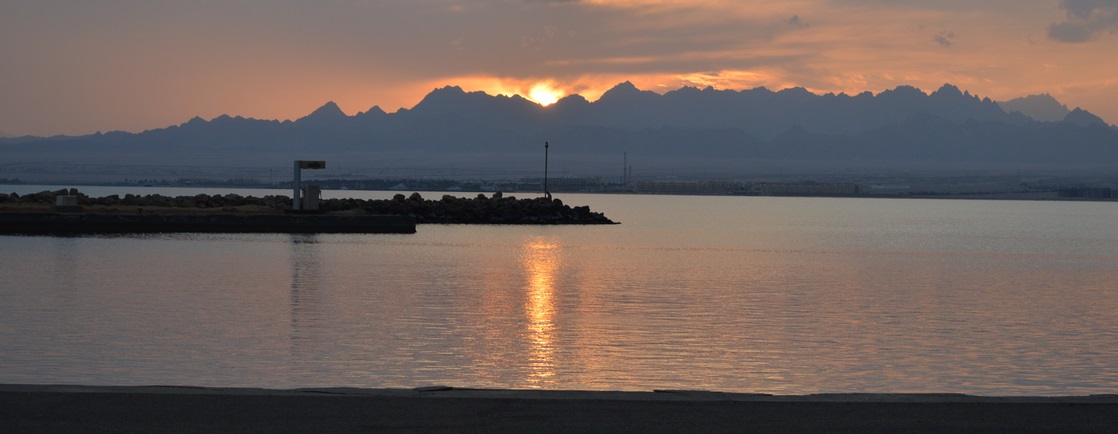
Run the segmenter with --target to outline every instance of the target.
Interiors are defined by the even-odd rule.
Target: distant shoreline
[[[926,189],[918,191],[900,191],[896,189],[859,186],[858,192],[827,193],[795,192],[782,193],[778,192],[756,193],[737,191],[713,191],[696,188],[676,188],[665,190],[580,190],[576,191],[557,189],[550,191],[554,194],[651,195],[754,197],[851,198],[992,200],[1091,202],[1118,202],[1118,189],[1103,187],[1085,187],[1051,188],[1015,191],[941,191]],[[402,190],[367,188],[324,188],[324,191],[362,191],[401,194],[417,191],[467,197],[479,194],[493,194],[495,190],[473,189],[453,189],[425,188]],[[225,190],[248,189],[274,190],[288,192],[288,187],[272,185],[202,184],[193,185],[161,184],[147,187],[175,189],[179,188]],[[146,186],[95,183],[87,184],[55,184],[15,183],[10,185],[42,186],[53,189],[89,187],[107,188],[118,187],[140,188]],[[543,191],[529,190],[502,190],[505,195],[543,195]],[[762,183],[758,184],[779,185],[811,189],[818,184],[810,183]],[[692,184],[701,186],[702,182],[688,183],[679,183],[685,186]],[[1,196],[12,192],[0,191]]]

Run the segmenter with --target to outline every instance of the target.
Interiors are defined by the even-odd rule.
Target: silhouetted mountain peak
[[[444,93],[449,94],[462,94],[466,93],[461,87],[456,85],[452,86],[448,85],[441,88],[437,88],[430,93],[435,94]]]
[[[572,110],[588,106],[590,103],[586,98],[578,94],[571,94],[560,99],[550,106],[548,107],[552,110]]]
[[[360,113],[357,115],[362,115],[367,116],[374,115],[378,116],[388,114],[384,110],[379,107],[379,105],[375,105],[365,112]]]
[[[460,86],[445,86],[444,87],[435,89],[424,97],[413,109],[430,103],[434,101],[438,101],[458,98],[467,94]],[[481,93],[479,92],[471,92],[474,93]]]
[[[1062,122],[1083,126],[1096,125],[1108,126],[1107,125],[1104,120],[1097,116],[1089,112],[1078,107],[1077,107],[1066,115]]]
[[[713,87],[708,86],[706,89],[701,90],[696,87],[692,86],[685,86],[676,90],[667,92],[668,93],[672,93],[684,95],[701,95],[705,91],[714,91]]]
[[[558,100],[555,104],[581,104],[590,102],[586,98],[579,94],[572,94],[564,97]]]
[[[916,87],[909,85],[899,85],[893,89],[884,91],[880,94],[892,94],[908,96],[925,96],[925,93],[920,89]]]
[[[348,117],[335,102],[330,101],[325,104],[308,115],[299,120],[307,120],[324,121],[344,119]]]
[[[626,81],[615,86],[602,94],[598,101],[625,101],[643,94],[646,93],[652,94],[652,91],[643,91],[639,89],[629,81]]]
[[[782,89],[776,93],[782,95],[805,96],[809,96],[807,95],[816,96],[811,92],[803,87],[793,87]]]
[[[639,92],[639,89],[630,81],[627,80],[611,88],[611,90],[621,92]]]
[[[436,89],[426,95],[411,111],[417,113],[433,113],[456,112],[475,110],[481,105],[498,99],[482,91],[465,92],[460,86],[446,86]]]
[[[1004,110],[1008,112],[1016,111],[1035,120],[1049,122],[1061,122],[1071,111],[1067,106],[1061,103],[1048,93],[1031,95],[996,103]]]
[[[199,116],[195,116],[189,120],[185,123],[182,124],[182,126],[197,126],[202,125],[207,123],[204,119]]]
[[[931,95],[947,96],[954,97],[964,96],[961,90],[956,86],[951,84],[946,83],[937,90]],[[965,96],[969,96],[969,93]]]

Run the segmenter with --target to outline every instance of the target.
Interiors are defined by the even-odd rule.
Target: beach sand
[[[413,389],[322,388],[286,390],[165,386],[124,387],[49,385],[0,385],[0,431],[13,433],[226,432],[486,432],[510,433],[587,432],[694,432],[699,433],[738,432],[819,433],[992,432],[1118,432],[1118,394],[1077,397],[982,397],[948,394],[844,394],[781,396],[693,391],[613,392],[462,389],[437,386]]]

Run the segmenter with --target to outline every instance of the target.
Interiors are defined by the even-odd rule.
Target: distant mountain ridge
[[[294,121],[261,120],[223,115],[208,121],[197,117],[178,125],[136,133],[116,132],[76,137],[0,139],[0,157],[14,165],[47,161],[122,161],[131,164],[234,164],[272,167],[292,159],[328,157],[345,161],[349,167],[410,167],[422,172],[423,167],[486,167],[499,172],[521,170],[545,140],[557,145],[552,149],[574,174],[590,175],[613,169],[623,152],[642,161],[648,171],[701,170],[733,170],[773,163],[819,167],[938,167],[1007,165],[1093,167],[1118,160],[1118,130],[1081,108],[1069,111],[1058,121],[1038,121],[1034,117],[1053,118],[1067,108],[1047,94],[998,103],[946,84],[929,94],[908,85],[878,93],[816,95],[800,87],[774,91],[762,87],[743,91],[687,87],[659,94],[623,82],[607,91],[594,103],[574,94],[545,107],[519,96],[495,96],[451,86],[435,89],[413,107],[388,114],[376,106],[350,117],[332,101]]]
[[[1037,121],[1056,122],[1062,121],[1071,111],[1067,106],[1061,103],[1049,94],[1045,93],[1043,94],[1026,96],[997,103],[1007,112],[1017,111]]]
[[[903,86],[874,95],[868,92],[852,96],[841,94],[815,95],[802,88],[791,88],[776,92],[763,88],[741,91],[686,87],[662,94],[639,90],[628,81],[609,90],[592,103],[577,95],[564,98],[553,105],[543,108],[521,97],[491,97],[481,92],[466,93],[457,87],[446,87],[434,90],[410,111],[429,115],[454,113],[479,122],[494,124],[514,119],[511,123],[528,127],[535,126],[541,118],[559,124],[595,125],[635,129],[665,127],[688,128],[737,128],[760,138],[771,138],[795,126],[823,134],[852,134],[894,123],[921,112],[927,112],[955,122],[970,120],[1025,124],[1031,119],[1019,114],[1007,113],[996,103],[988,99],[980,99],[951,85],[945,85],[931,94],[925,94],[915,87]]]

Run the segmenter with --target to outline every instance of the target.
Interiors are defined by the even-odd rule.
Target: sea
[[[163,234],[96,236],[0,236],[0,383],[290,388],[319,387],[406,388],[437,385],[476,388],[580,390],[695,390],[792,395],[820,393],[959,393],[979,395],[1040,396],[1118,394],[1118,202],[1092,202],[570,194],[554,194],[567,205],[587,205],[621,224],[594,226],[419,225],[415,234],[303,235],[281,234]],[[76,187],[89,196],[137,194],[188,195],[200,194],[291,195],[289,190]],[[324,197],[389,198],[399,191],[323,191]],[[33,193],[61,186],[4,185],[0,193]],[[419,192],[426,198],[477,193]],[[528,198],[539,193],[505,193]]]

